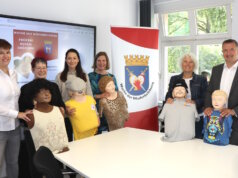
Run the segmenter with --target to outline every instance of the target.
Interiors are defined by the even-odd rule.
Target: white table
[[[226,146],[217,146],[204,143],[201,139],[196,139],[188,141],[170,143],[161,141],[162,134],[156,132],[130,128],[125,128],[74,142],[69,143],[70,151],[59,154],[55,154],[56,159],[67,165],[80,174],[85,177],[96,178],[179,178],[238,178],[238,146],[234,146],[230,145]]]

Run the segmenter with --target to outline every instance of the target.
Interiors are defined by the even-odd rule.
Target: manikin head
[[[99,81],[98,86],[99,84],[99,88],[102,93],[106,92],[109,93],[114,93],[115,91],[115,85],[113,79],[111,78],[113,77],[106,76],[102,77]]]
[[[39,103],[44,104],[42,103],[49,104],[51,102],[52,96],[52,89],[51,84],[48,80],[39,78],[34,80],[33,79],[32,87],[33,85],[32,93],[32,97],[31,95],[34,105],[38,103],[39,105]]]
[[[173,89],[172,94],[173,98],[185,98],[187,93],[187,86],[184,80],[183,79],[179,79],[176,81],[175,82],[173,86]]]
[[[226,92],[225,92],[222,90],[215,90],[212,94],[212,104],[214,109],[217,110],[223,109],[227,101],[227,96]]]
[[[85,94],[86,90],[86,85],[85,81],[80,78],[73,75],[69,75],[67,80],[66,83],[66,88],[70,97],[74,96],[83,95]]]

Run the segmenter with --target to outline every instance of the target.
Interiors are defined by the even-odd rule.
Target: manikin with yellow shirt
[[[65,105],[67,107],[75,110],[75,112],[69,116],[72,127],[73,128],[74,140],[77,140],[92,136],[96,134],[100,122],[98,116],[95,104],[97,104],[96,103],[93,97],[88,95],[85,95],[86,89],[86,84],[83,80],[79,78],[74,76],[70,76],[67,81],[66,84],[66,88],[70,97],[70,100],[66,101]]]

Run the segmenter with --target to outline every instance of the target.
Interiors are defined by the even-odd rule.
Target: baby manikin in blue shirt
[[[212,104],[214,109],[211,115],[212,116],[205,116],[204,119],[204,125],[203,129],[204,137],[204,142],[217,145],[228,145],[229,143],[229,138],[231,134],[232,128],[231,130],[232,122],[232,118],[230,115],[227,117],[222,117],[221,114],[220,110],[223,109],[226,103],[227,99],[227,95],[224,91],[220,90],[217,90],[213,92],[212,97]]]

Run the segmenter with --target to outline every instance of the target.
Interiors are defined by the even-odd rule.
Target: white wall
[[[96,52],[101,51],[106,51],[111,57],[110,36],[110,26],[136,26],[138,21],[138,0],[66,0],[26,0],[22,1],[16,0],[1,0],[0,7],[0,14],[18,16],[33,18],[50,20],[67,22],[71,23],[75,23],[92,25],[96,26],[97,30],[96,45]]]
[[[233,38],[238,41],[238,29],[237,31],[238,23],[238,10],[237,12],[238,6],[238,0],[233,0],[232,5],[232,38]]]

